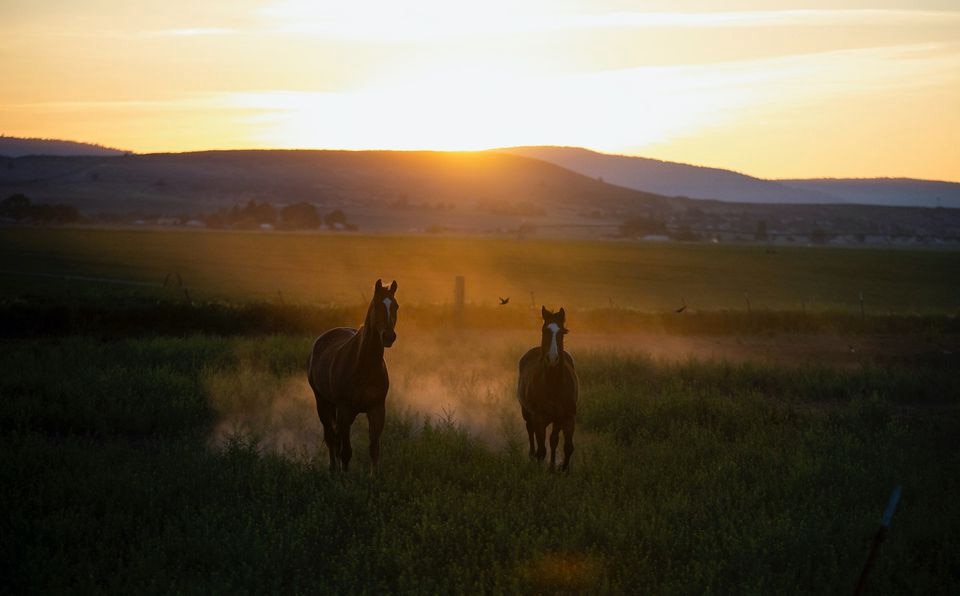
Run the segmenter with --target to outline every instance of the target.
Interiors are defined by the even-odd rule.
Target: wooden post
[[[454,315],[455,321],[458,326],[462,324],[463,320],[463,315],[465,300],[465,276],[455,276],[454,301]]]
[[[748,314],[751,313],[751,304],[750,300],[749,295],[746,291],[744,295],[746,301],[746,305]]]

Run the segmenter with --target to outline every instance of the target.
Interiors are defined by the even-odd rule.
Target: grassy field
[[[891,487],[903,485],[904,499],[870,582],[876,593],[956,593],[960,586],[958,435],[958,381],[951,368],[869,364],[845,370],[810,363],[796,367],[692,361],[672,362],[606,348],[576,352],[584,389],[572,473],[551,473],[527,461],[520,418],[510,396],[515,355],[522,345],[436,334],[400,338],[396,352],[387,354],[393,375],[381,476],[368,477],[363,421],[355,427],[357,466],[343,479],[329,475],[319,444],[319,427],[301,369],[310,338],[300,336],[149,338],[105,342],[88,338],[22,341],[2,354],[0,493],[2,497],[2,588],[15,592],[212,592],[441,593],[583,591],[647,593],[842,593],[851,591]]]
[[[442,238],[72,230],[1,230],[0,240],[0,507],[0,593],[263,593],[850,593],[892,487],[903,486],[903,500],[869,582],[873,593],[960,593],[960,450],[960,376],[954,281],[959,261],[957,253],[765,248]],[[355,465],[347,476],[330,476],[304,367],[312,337],[329,326],[358,323],[361,298],[376,277],[400,280],[399,340],[386,354],[391,377],[381,473],[369,476],[364,418],[354,426]],[[529,291],[550,305],[568,304],[568,348],[575,357],[583,386],[572,472],[554,473],[527,460],[525,434],[513,394],[517,357],[539,337],[529,310]],[[447,306],[455,274],[467,275],[469,304],[459,327]],[[188,302],[180,287],[126,286],[116,280],[158,284],[170,272],[180,273],[193,296]],[[675,314],[675,293],[687,298],[688,313]],[[856,295],[862,285],[868,310],[861,316]],[[509,308],[491,304],[507,292],[514,296]],[[796,296],[811,296],[804,313]]]
[[[62,229],[0,229],[0,295],[118,293],[156,295],[161,289],[78,279],[63,280],[62,276],[160,285],[168,275],[179,274],[193,298],[284,302],[354,304],[368,300],[373,281],[380,277],[400,281],[400,299],[409,305],[447,304],[453,300],[453,278],[465,275],[469,304],[495,306],[498,297],[511,297],[511,309],[542,303],[580,309],[612,308],[670,312],[686,300],[690,311],[748,310],[776,310],[841,311],[859,314],[861,293],[868,313],[955,314],[960,306],[955,280],[960,279],[960,251],[880,250],[805,247],[768,249],[763,246],[530,240],[460,237],[370,236],[312,234]],[[180,295],[181,290],[168,288],[166,293]]]

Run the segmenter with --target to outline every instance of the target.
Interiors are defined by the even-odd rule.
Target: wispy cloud
[[[266,26],[269,32],[285,34],[319,35],[357,40],[402,41],[445,40],[471,36],[518,34],[555,31],[624,28],[668,29],[673,28],[760,28],[768,27],[877,26],[960,25],[960,11],[931,11],[892,9],[802,9],[694,12],[653,12],[623,11],[600,13],[562,13],[536,14],[504,6],[490,10],[463,11],[462,7],[441,7],[434,10],[420,12],[395,9],[370,10],[361,5],[343,5],[334,10],[324,4],[286,2],[268,6],[260,15],[275,24]]]
[[[628,27],[634,28],[794,27],[813,26],[870,26],[960,23],[960,12],[939,11],[886,10],[864,9],[847,9],[831,10],[825,9],[799,10],[708,12],[695,13],[673,12],[620,12],[592,15],[573,15],[552,19],[544,23],[544,27],[561,29]]]
[[[146,37],[183,37],[214,36],[227,35],[240,33],[238,29],[214,27],[203,27],[201,28],[179,28],[150,31],[141,34]]]

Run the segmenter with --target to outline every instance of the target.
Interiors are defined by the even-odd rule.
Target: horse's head
[[[542,328],[541,353],[548,366],[556,366],[561,360],[564,351],[563,342],[563,336],[569,332],[565,327],[565,310],[561,307],[558,312],[554,313],[542,306],[542,317],[544,322]]]
[[[368,312],[367,323],[370,329],[377,333],[383,347],[388,348],[392,346],[396,339],[395,327],[399,305],[395,297],[398,286],[396,280],[388,287],[382,285],[382,281],[378,279],[375,286],[374,295]]]

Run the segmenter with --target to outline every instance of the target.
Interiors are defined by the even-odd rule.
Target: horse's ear
[[[375,287],[375,291],[379,291],[383,289],[382,283],[382,279],[378,279],[376,282]]]
[[[558,312],[558,314],[560,318],[561,321],[565,321],[565,311],[563,307],[561,307]]]
[[[541,314],[543,319],[546,320],[553,314],[542,305],[542,309]]]
[[[389,291],[391,296],[395,295],[398,285],[396,281],[394,280],[391,284]]]

